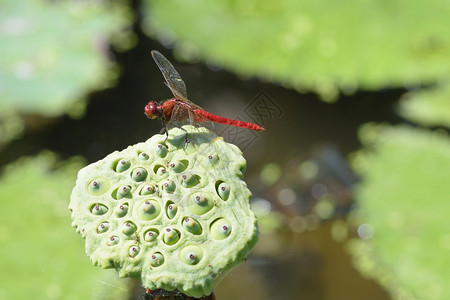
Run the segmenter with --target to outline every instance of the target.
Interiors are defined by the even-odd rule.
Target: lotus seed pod
[[[221,219],[215,220],[211,226],[211,235],[214,239],[221,240],[227,238],[231,233],[231,224],[226,219],[222,218]]]
[[[122,159],[117,163],[116,170],[115,168],[116,172],[122,172],[128,169],[131,165],[131,164],[128,160]]]
[[[134,169],[131,175],[131,176],[134,181],[139,181],[137,182],[143,181],[145,180],[147,176],[147,172],[144,168],[140,167],[135,169]]]
[[[169,219],[173,219],[175,216],[178,210],[178,206],[176,204],[172,203],[168,204],[167,207],[166,212]]]
[[[169,130],[168,135],[155,135],[146,141],[116,152],[80,170],[76,184],[72,192],[70,205],[72,224],[84,239],[86,252],[94,264],[104,268],[115,268],[121,277],[139,276],[144,287],[151,289],[178,290],[188,296],[198,298],[211,293],[216,279],[222,273],[245,261],[258,239],[256,219],[249,205],[251,194],[242,178],[246,163],[238,148],[225,142],[204,128],[184,126]]]
[[[193,218],[187,217],[183,219],[183,221],[182,226],[189,232],[193,234],[197,235],[202,233],[202,229],[201,226],[197,220]]]

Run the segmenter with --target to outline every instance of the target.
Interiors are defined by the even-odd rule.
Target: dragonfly
[[[161,118],[167,136],[167,124],[174,122],[189,122],[194,125],[198,123],[207,122],[212,122],[244,128],[256,131],[266,131],[263,127],[253,123],[226,118],[212,114],[190,101],[187,97],[186,85],[179,74],[173,66],[160,52],[153,50],[151,54],[158,67],[162,73],[166,84],[171,91],[174,97],[164,101],[159,105],[154,101],[150,101],[145,107],[145,114],[150,119]]]

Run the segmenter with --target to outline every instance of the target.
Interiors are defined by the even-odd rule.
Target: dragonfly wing
[[[186,86],[184,82],[179,74],[170,62],[159,52],[153,49],[151,52],[153,58],[163,75],[166,81],[167,86],[169,87],[175,97],[180,100],[187,100],[187,95]]]
[[[194,109],[203,109],[194,103],[187,99],[187,94],[186,87],[184,82],[179,74],[170,62],[159,52],[153,49],[151,52],[154,60],[158,66],[164,77],[166,81],[166,84],[172,92],[175,98],[190,105]]]

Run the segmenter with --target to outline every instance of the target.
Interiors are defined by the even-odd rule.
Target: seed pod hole
[[[176,215],[178,210],[178,206],[171,201],[167,201],[166,206],[166,214],[169,219],[173,219]]]
[[[116,161],[115,162],[113,165],[113,169],[117,172],[119,173],[124,171],[128,169],[131,165],[130,161],[129,161],[125,159],[121,159]]]
[[[108,212],[108,208],[104,205],[99,203],[95,203],[91,206],[90,210],[92,214],[97,215],[103,215],[107,213]]]
[[[147,172],[146,169],[142,168],[143,167],[138,167],[133,170],[131,174],[131,178],[135,181],[140,182],[145,180],[147,176]]]
[[[98,179],[92,180],[88,185],[88,191],[91,195],[98,196],[103,194],[109,189],[110,185],[108,180],[99,178]]]
[[[161,266],[164,262],[164,257],[161,253],[157,252],[150,256],[150,265],[154,267],[156,267]]]
[[[221,199],[225,201],[228,200],[229,195],[230,193],[230,189],[227,183],[226,183],[222,181],[217,181],[215,185],[217,194],[218,194]]]
[[[160,204],[155,200],[147,200],[142,202],[138,209],[138,215],[141,219],[145,221],[149,221],[155,219],[160,213],[161,207],[160,209]]]
[[[115,215],[120,218],[125,216],[126,215],[128,211],[129,205],[128,203],[124,203],[116,207],[115,211]]]
[[[156,241],[158,236],[159,236],[159,231],[157,229],[153,228],[150,229],[144,232],[143,237],[144,241],[148,242],[152,242]]]

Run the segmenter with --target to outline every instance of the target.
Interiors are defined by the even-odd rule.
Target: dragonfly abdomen
[[[198,115],[210,121],[227,125],[235,126],[252,130],[257,131],[265,131],[265,129],[259,125],[243,121],[236,120],[222,117],[212,114],[200,109],[196,109],[194,112]]]

